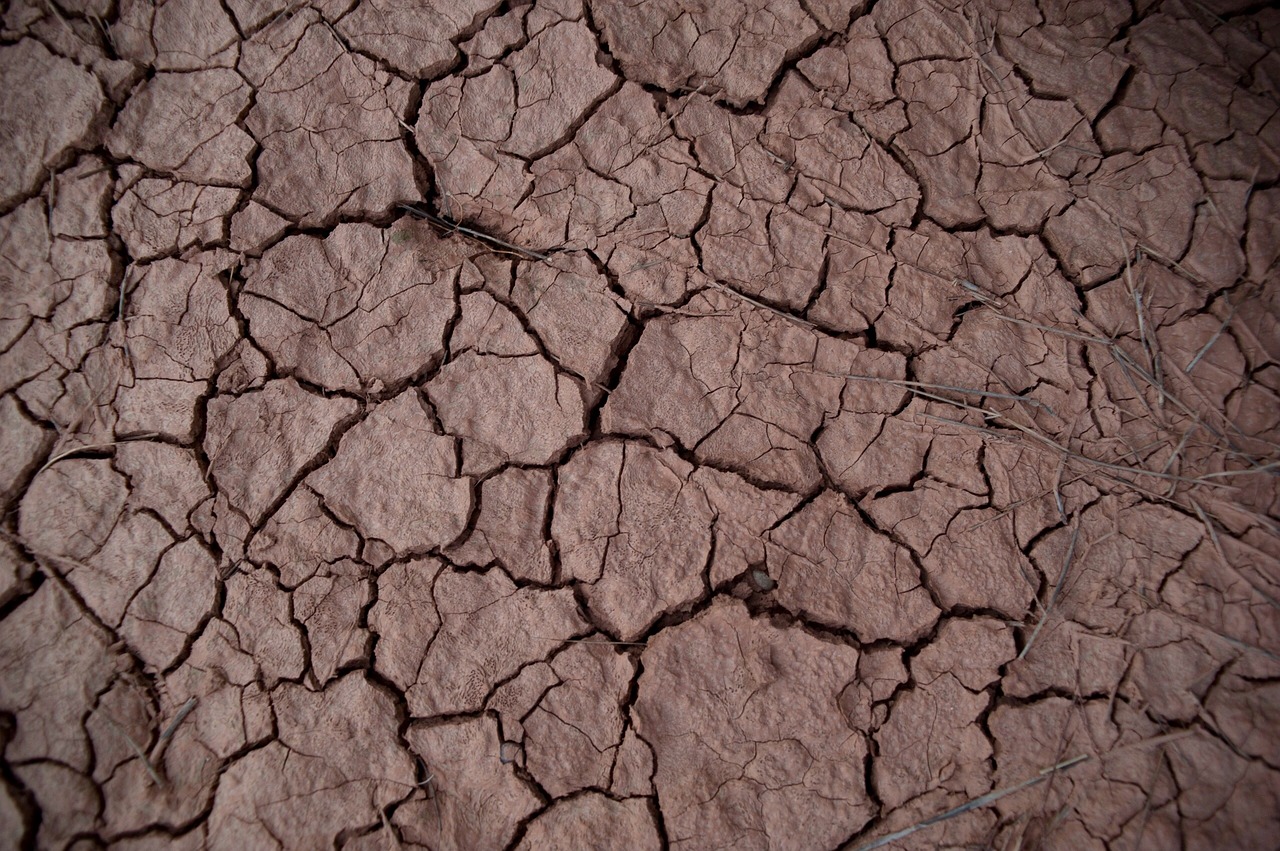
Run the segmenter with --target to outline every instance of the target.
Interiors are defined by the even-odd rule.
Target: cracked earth
[[[4,5],[0,54],[0,845],[30,848],[743,848],[1262,848],[1280,833],[1280,13],[1251,1],[879,0],[456,0],[13,1]]]

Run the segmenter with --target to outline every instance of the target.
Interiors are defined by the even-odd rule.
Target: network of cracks
[[[206,0],[14,0],[0,39],[0,746],[0,836],[27,848],[859,848],[871,846],[1112,849],[1264,847],[1280,833],[1280,304],[1280,13],[1258,3],[886,0],[538,1]]]

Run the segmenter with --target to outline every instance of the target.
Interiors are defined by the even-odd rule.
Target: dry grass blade
[[[97,451],[111,448],[129,442],[156,438],[160,435],[154,432],[128,437],[115,441],[97,444],[89,444],[69,449],[50,458],[36,473],[37,476],[56,463],[67,458],[81,453]]]
[[[1198,352],[1183,370],[1185,373],[1190,374],[1197,364],[1212,347],[1222,335],[1234,316],[1235,308],[1233,304],[1228,311],[1228,315],[1223,319],[1219,328]]]
[[[510,252],[522,257],[544,261],[550,259],[549,255],[507,242],[491,235],[466,227],[457,222],[433,214],[416,206],[401,203],[400,208],[449,232],[455,232],[505,252]]]
[[[108,715],[103,715],[108,722],[121,736],[144,765],[145,769],[156,786],[164,786],[165,782],[156,770],[148,757],[132,738],[117,722]]]
[[[1217,639],[1232,647],[1242,651],[1255,653],[1273,662],[1280,662],[1280,655],[1261,647],[1227,635],[1212,627],[1199,622],[1167,606],[1161,604],[1147,595],[1136,589],[1129,589],[1152,610],[1158,610],[1166,616],[1192,629]]]
[[[1172,469],[1173,465],[1183,452],[1191,435],[1201,427],[1199,423],[1195,423],[1190,428],[1185,431],[1176,447],[1170,454],[1161,472],[1166,473]]]
[[[978,389],[901,379],[895,379],[847,373],[828,372],[813,370],[815,374],[824,374],[856,381],[885,384],[900,387],[926,398],[954,405],[965,404],[927,392],[916,391],[939,391],[1019,402],[1045,410],[1056,418],[1061,419],[1051,407],[1045,403],[1025,395],[980,390]],[[974,410],[984,410],[967,406]]]
[[[177,728],[195,708],[198,702],[197,698],[193,696],[184,703],[170,723],[160,735],[152,749],[151,758],[158,761],[162,755],[167,743],[173,736]]]
[[[816,325],[751,297],[737,290],[726,286],[713,278],[710,282],[712,287],[725,294],[733,296],[751,305],[774,314],[798,326],[809,330],[816,329]]]
[[[117,50],[113,39],[110,32],[110,27],[100,16],[90,13],[88,17],[94,24],[100,32],[106,44],[111,47],[113,52]]]
[[[636,646],[643,647],[647,646],[647,642],[631,642],[600,639],[591,637],[583,638],[558,638],[532,635],[528,637],[534,640],[547,641],[561,643],[591,643],[615,646]]]
[[[993,315],[1004,321],[1097,346],[1107,349],[1122,371],[1130,371],[1159,391],[1163,399],[1170,402],[1196,424],[1201,426],[1220,440],[1227,440],[1223,433],[1203,421],[1199,414],[1175,396],[1158,386],[1158,379],[1134,361],[1118,344],[1116,340],[1096,335],[1072,331],[1010,316],[995,311]],[[1132,385],[1132,376],[1125,375]],[[1227,421],[1234,431],[1240,431]]]
[[[382,827],[387,837],[389,847],[400,850],[403,846],[398,836],[387,817],[385,809],[380,808],[378,812]]]
[[[1178,616],[1177,619],[1186,624],[1203,632],[1213,636],[1231,646],[1242,651],[1255,653],[1273,662],[1280,662],[1280,656],[1266,649],[1232,637],[1183,616]],[[1165,614],[1169,614],[1166,609]]]
[[[68,557],[40,550],[32,547],[20,536],[0,529],[0,536],[22,547],[34,558],[38,560],[46,560],[74,568],[91,571],[94,569],[81,561]],[[57,575],[62,576],[58,571],[51,571]]]
[[[959,287],[985,305],[992,307],[998,310],[1005,308],[1005,303],[1001,300],[984,291],[971,281],[959,278],[955,278],[952,282],[953,285]]]
[[[1135,247],[1142,251],[1144,255],[1149,256],[1193,283],[1207,290],[1213,290],[1217,288],[1201,276],[1196,274],[1177,261],[1161,253],[1145,243],[1137,243]]]
[[[1125,353],[1117,347],[1112,348],[1111,353],[1115,362],[1136,398],[1151,417],[1158,422],[1160,421],[1155,411],[1148,402],[1138,384],[1134,379],[1135,372],[1146,379],[1148,373],[1142,369]],[[1162,392],[1160,406],[1163,411],[1164,397]]]
[[[1169,474],[1162,474],[1104,462],[1066,450],[1055,443],[1027,430],[1028,434],[1039,439],[1041,444],[1058,451],[1063,461],[1080,463],[1089,468],[1089,473],[1099,474],[1114,482],[1152,499],[1185,509],[1186,505],[1166,494],[1144,487],[1134,480],[1123,477],[1120,473],[1142,473],[1171,482],[1197,484],[1228,489],[1235,488]],[[951,426],[979,432],[991,439],[1006,442],[1018,440],[1017,432],[1005,431],[930,414],[922,414],[925,418]],[[1073,477],[1072,481],[1083,478],[1086,473]],[[1266,522],[1266,518],[1261,518],[1260,522]]]
[[[1201,426],[1220,441],[1231,447],[1230,441],[1222,431],[1205,422],[1198,413],[1174,395],[1164,392],[1162,397],[1171,403],[1194,423]],[[1131,370],[1149,384],[1156,387],[1157,378],[1149,374],[1121,349],[1114,344],[1110,347],[1112,356],[1122,368]],[[1215,411],[1219,419],[1241,438],[1250,439],[1222,413]],[[1193,384],[1189,384],[1193,391],[1203,399],[1203,393]]]
[[[1138,749],[1155,747],[1186,738],[1194,734],[1194,729],[1154,737],[1117,748],[1101,755],[1081,754],[1043,769],[1037,774],[1018,783],[998,789],[972,799],[954,808],[872,841],[858,846],[846,845],[842,851],[871,851],[902,839],[928,827],[944,822],[963,814],[986,806],[1008,796],[1047,781],[1061,772],[1083,763],[1093,760],[1105,761],[1115,755]]]
[[[1163,480],[1222,488],[1232,488],[1233,486],[1216,483],[1211,479],[1265,471],[1275,464],[1248,471],[1229,471],[1218,474],[1209,474],[1198,477],[1190,477],[1108,462],[1093,458],[1068,449],[1049,437],[998,412],[969,405],[929,394],[920,394],[950,404],[956,407],[981,413],[987,420],[999,420],[1018,432],[1036,441],[1070,461],[1085,463],[1099,469],[1118,474],[1131,474]],[[991,430],[954,420],[938,417],[930,417],[944,422],[991,433]],[[1127,479],[1117,478],[1121,483],[1137,486]]]
[[[56,18],[67,33],[82,43],[92,45],[78,32],[72,27],[60,9],[50,0],[44,0],[43,4],[46,10]]]
[[[1190,5],[1220,26],[1224,26],[1228,23],[1226,20],[1214,12],[1205,4],[1196,0],[1192,0]]]
[[[1102,346],[1114,346],[1114,341],[1103,337],[1046,325],[1032,321],[1010,316],[996,312],[993,315],[1000,320],[1064,337]]]
[[[334,27],[328,20],[323,21],[331,33],[335,41],[340,46],[344,53],[350,54],[350,51],[345,42]]]
[[[947,425],[979,432],[992,439],[1004,442],[1016,442],[1020,439],[1014,434],[987,427],[948,418],[937,415],[925,413],[921,415],[926,419]]]
[[[198,702],[197,698],[193,696],[185,702],[166,729],[160,734],[159,741],[163,742],[171,738],[176,729],[191,711],[193,711]]]
[[[1059,828],[1069,814],[1075,810],[1075,806],[1071,801],[1062,806],[1058,812],[1050,822],[1044,831],[1044,836],[1050,836]]]
[[[1073,560],[1080,531],[1080,524],[1078,516],[1074,522],[1074,526],[1071,538],[1061,571],[1055,583],[1049,599],[1043,607],[1038,621],[1022,650],[1018,655],[1018,659],[1024,658],[1030,650],[1049,616],[1060,594]]]
[[[47,234],[50,241],[52,242],[54,238],[54,219],[57,191],[56,192],[57,175],[51,167],[48,171],[49,177],[48,183],[47,204]]]
[[[1190,502],[1205,527],[1213,547],[1221,565],[1224,569],[1238,577],[1247,584],[1261,597],[1274,607],[1280,607],[1280,602],[1266,590],[1239,569],[1232,565],[1226,554],[1216,530],[1210,518],[1197,501],[1193,499]]]
[[[649,139],[645,144],[646,147],[654,144],[659,140],[659,136],[674,124],[674,123],[687,108],[693,96],[701,93],[710,81],[704,80],[697,88],[687,93],[684,98],[678,110],[670,114],[666,120],[651,134]]]
[[[1240,475],[1247,475],[1272,472],[1280,468],[1280,461],[1274,461],[1245,470],[1228,470],[1206,473],[1196,477],[1197,481],[1208,479],[1212,479],[1230,477]]]
[[[858,847],[853,851],[871,851],[911,835],[918,831],[988,805],[1012,794],[1042,783],[1059,771],[1064,770],[1090,759],[1090,755],[1082,754],[1042,770],[1040,774],[1010,786],[1002,788],[970,800],[963,804],[945,812],[916,823],[908,827]]]
[[[1125,275],[1127,288],[1134,303],[1134,308],[1141,344],[1146,355],[1152,380],[1151,385],[1158,391],[1160,408],[1163,408],[1166,395],[1161,378],[1161,368],[1148,329],[1141,293],[1134,281],[1129,251],[1123,240],[1123,231],[1118,228],[1125,265]]]
[[[1059,515],[1063,523],[1067,523],[1067,516],[1061,490],[1062,484],[1062,476],[1066,466],[1066,458],[1061,458],[1055,474],[1055,479],[1053,487],[1053,493],[1055,500],[1055,505]]]

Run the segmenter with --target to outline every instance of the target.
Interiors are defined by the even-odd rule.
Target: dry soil
[[[0,845],[36,848],[841,849],[889,841],[899,848],[1223,849],[1272,847],[1280,831],[1280,13],[1252,0],[652,0],[313,0],[11,0],[0,15]]]

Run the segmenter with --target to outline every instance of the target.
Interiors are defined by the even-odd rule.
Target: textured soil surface
[[[450,0],[167,0],[15,0],[3,5],[0,60],[0,846],[36,848],[837,849],[887,842],[898,848],[1273,848],[1280,812],[1280,13],[1248,0],[979,0]]]

